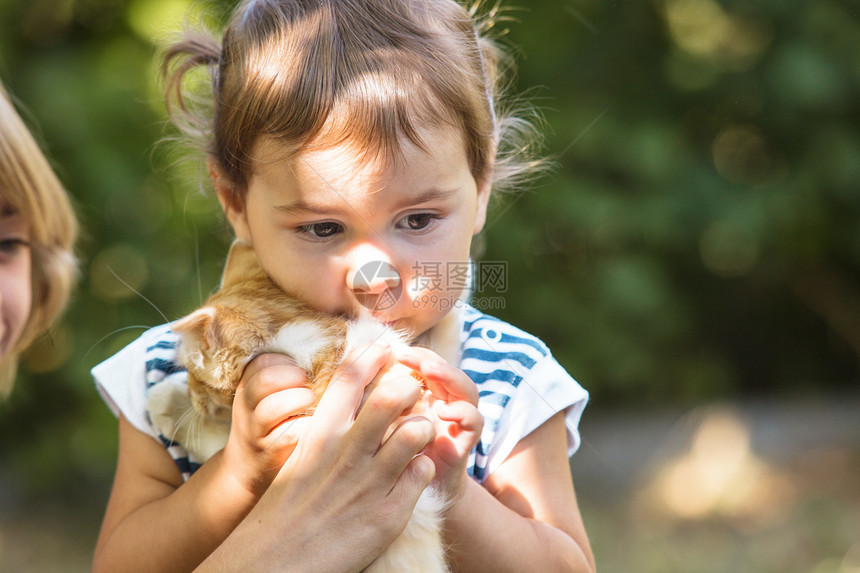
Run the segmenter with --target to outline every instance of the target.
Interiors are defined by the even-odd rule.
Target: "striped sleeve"
[[[166,325],[150,329],[119,352],[96,366],[91,371],[97,388],[103,399],[115,416],[122,415],[138,430],[160,441],[158,432],[151,426],[145,408],[147,389],[151,385],[146,366],[151,347],[159,341],[167,329]]]
[[[462,345],[460,368],[476,383],[479,393],[479,410],[484,418],[484,428],[480,439],[469,460],[470,475],[482,482],[505,461],[518,442],[557,413],[564,410],[568,436],[568,455],[573,455],[579,444],[578,424],[589,395],[554,359],[545,344],[538,339],[507,323],[468,307],[464,311],[461,337]]]
[[[162,444],[176,464],[186,481],[201,465],[190,459],[184,448],[159,432],[153,425],[146,410],[146,404],[150,389],[159,384],[168,384],[186,387],[187,373],[176,361],[177,336],[170,329],[170,325],[163,325],[149,330],[118,353],[92,369],[97,389],[108,406],[116,416],[122,415],[137,429]]]

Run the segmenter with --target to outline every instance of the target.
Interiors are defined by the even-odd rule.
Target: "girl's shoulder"
[[[200,465],[190,459],[188,453],[157,425],[151,415],[150,398],[156,394],[172,393],[178,396],[187,397],[186,385],[187,372],[177,361],[179,338],[172,330],[169,323],[148,330],[115,354],[92,369],[96,387],[105,402],[115,415],[122,415],[133,427],[164,445],[186,480]]]
[[[92,373],[97,381],[115,377],[115,373],[121,373],[126,376],[130,373],[142,373],[149,384],[159,381],[165,376],[176,372],[179,368],[176,359],[178,343],[178,337],[171,329],[171,324],[167,323],[149,329],[116,353],[93,368]]]
[[[506,364],[513,368],[515,363],[520,369],[530,370],[552,354],[546,344],[538,338],[509,323],[480,311],[469,305],[464,305],[460,314],[461,330],[461,367],[467,362],[490,362]]]
[[[546,344],[536,337],[502,320],[484,313],[470,306],[464,305],[460,312],[461,334],[461,350],[460,367],[477,385],[479,393],[478,408],[484,418],[484,425],[481,438],[470,458],[469,473],[481,482],[499,467],[522,439],[557,413],[564,411],[568,436],[568,455],[572,455],[579,445],[578,421],[588,399],[588,393],[554,358]]]

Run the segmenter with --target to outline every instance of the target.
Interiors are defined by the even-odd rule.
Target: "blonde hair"
[[[396,161],[402,135],[423,149],[419,133],[422,127],[453,126],[462,131],[473,176],[479,181],[489,181],[496,190],[517,184],[527,172],[541,163],[531,153],[539,136],[530,122],[503,112],[501,71],[507,61],[499,47],[479,31],[492,25],[475,19],[476,6],[469,10],[451,0],[246,0],[239,5],[218,42],[211,34],[189,33],[166,51],[163,72],[167,82],[167,106],[181,131],[200,143],[242,199],[253,170],[252,149],[260,137],[276,138],[293,154],[309,146],[324,146],[346,143],[357,147],[365,157]],[[201,67],[208,71],[210,97],[196,98],[186,84],[189,72]]]
[[[0,190],[8,207],[23,216],[28,225],[32,257],[31,289],[33,294],[31,310],[22,334],[0,365],[0,397],[7,395],[13,387],[18,355],[40,334],[47,330],[61,314],[67,303],[77,275],[77,263],[72,251],[77,234],[77,222],[68,195],[30,132],[17,112],[4,88],[0,83]]]

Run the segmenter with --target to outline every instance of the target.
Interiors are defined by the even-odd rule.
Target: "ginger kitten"
[[[314,311],[275,285],[261,267],[252,246],[237,240],[230,249],[220,289],[207,300],[203,307],[174,323],[172,328],[180,337],[177,359],[188,371],[187,386],[166,381],[153,386],[148,397],[147,410],[154,425],[161,434],[184,447],[192,461],[202,463],[226,445],[230,427],[233,396],[246,364],[260,353],[275,352],[290,355],[307,374],[308,383],[318,403],[338,363],[350,350],[383,338],[393,347],[406,343],[397,332],[371,319],[351,320]],[[403,572],[448,573],[440,527],[445,502],[430,486],[422,495],[405,530],[397,540],[364,571],[371,573],[398,573]],[[400,364],[392,363],[381,377],[406,374],[419,375]],[[446,358],[458,350],[460,340],[450,341]]]

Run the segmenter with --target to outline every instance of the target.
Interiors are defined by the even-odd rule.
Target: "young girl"
[[[264,269],[278,285],[318,310],[352,316],[369,313],[420,342],[457,338],[460,350],[452,365],[425,348],[412,347],[395,358],[422,373],[444,406],[437,411],[442,422],[426,452],[435,465],[435,482],[450,499],[443,530],[451,566],[458,571],[592,571],[593,560],[574,494],[567,458],[578,446],[577,424],[588,395],[555,361],[544,344],[532,336],[466,305],[463,285],[442,283],[422,270],[466,267],[472,238],[483,228],[491,190],[519,177],[525,167],[516,137],[524,122],[498,112],[500,53],[480,32],[470,13],[451,0],[321,0],[250,0],[239,5],[219,43],[205,36],[191,36],[168,51],[166,68],[173,66],[168,85],[189,133],[206,134],[209,170],[218,196],[237,237],[253,245]],[[295,371],[264,369],[244,378],[234,400],[231,432],[225,449],[199,468],[149,424],[143,408],[148,387],[185,374],[175,365],[175,336],[167,325],[153,329],[93,371],[100,389],[120,418],[120,451],[116,480],[97,548],[96,569],[118,570],[189,570],[211,553],[265,494],[279,468],[292,463],[306,436],[282,436],[280,424],[301,407],[292,391],[302,381]],[[183,92],[185,75],[200,65],[211,70],[214,107],[208,116],[193,113]],[[371,346],[364,355],[347,358],[338,376],[350,375],[352,359],[371,360],[360,376],[366,384],[384,362],[389,351]],[[402,387],[370,398],[378,406],[418,389]],[[340,541],[360,548],[353,538]],[[355,563],[340,570],[361,570]],[[338,519],[328,513],[316,519]]]
[[[17,113],[2,85],[0,85],[0,397],[6,397],[13,387],[18,356],[35,338],[52,324],[65,307],[76,276],[76,261],[72,252],[77,230],[77,223],[67,194],[29,131]]]

